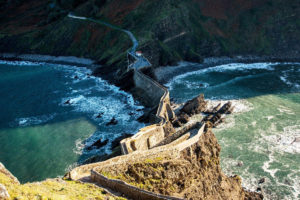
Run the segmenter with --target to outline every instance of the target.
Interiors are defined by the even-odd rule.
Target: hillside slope
[[[126,1],[118,0],[56,0],[40,1],[28,0],[24,1],[12,0],[0,0],[0,52],[34,53],[56,55],[70,55],[91,58],[105,65],[103,69],[98,70],[98,74],[113,74],[120,68],[124,69],[126,58],[126,50],[130,48],[131,43],[126,34],[92,23],[88,23],[71,19],[65,16],[71,11],[77,14],[103,20],[120,26],[133,32],[140,42],[140,48],[154,66],[173,64],[180,60],[185,60],[199,62],[205,57],[216,56],[244,55],[248,54],[299,57],[300,45],[300,5],[298,1],[292,0],[190,0],[186,1],[176,0],[130,0]]]

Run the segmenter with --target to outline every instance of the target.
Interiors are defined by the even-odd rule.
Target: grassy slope
[[[31,183],[23,184],[22,185],[15,181],[10,177],[5,172],[0,169],[0,184],[3,184],[6,188],[11,198],[12,199],[27,200],[31,200],[35,199],[40,200],[44,199],[63,200],[63,199],[70,200],[84,200],[89,199],[93,200],[112,199],[116,199],[105,192],[105,191],[94,185],[90,184],[86,184],[78,182],[72,181],[65,181],[61,179],[49,179],[42,182]],[[122,198],[116,198],[121,200]]]
[[[202,57],[242,54],[256,54],[260,55],[279,54],[293,54],[299,50],[300,20],[300,5],[294,0],[192,0],[185,1],[179,0],[153,0],[149,1],[141,0],[94,0],[81,1],[71,0],[61,0],[62,4],[56,3],[52,0],[37,2],[32,0],[28,0],[24,3],[12,4],[0,12],[0,52],[15,51],[30,53],[34,53],[58,55],[70,55],[93,58],[108,66],[103,73],[115,72],[125,63],[126,57],[125,51],[130,48],[131,43],[126,34],[118,32],[96,24],[83,22],[67,18],[66,14],[71,10],[81,15],[97,18],[116,24],[132,31],[140,41],[140,47],[150,59],[154,66],[172,64],[180,60],[201,61]],[[182,36],[166,41],[174,36],[184,32]]]

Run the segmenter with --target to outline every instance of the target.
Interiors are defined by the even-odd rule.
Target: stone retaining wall
[[[175,114],[171,108],[170,103],[169,91],[164,87],[138,70],[134,70],[134,80],[136,87],[142,89],[145,93],[145,97],[150,98],[150,101],[153,102],[153,106],[158,105],[158,109],[156,114],[157,122],[159,123],[152,125],[148,126],[141,129],[134,136],[125,139],[120,142],[122,154],[127,154],[139,150],[145,150],[150,149],[154,147],[164,139],[167,135],[164,128],[167,126],[167,122],[171,119],[175,118]]]
[[[101,184],[102,187],[113,189],[111,190],[117,191],[121,193],[126,195],[127,198],[131,198],[137,200],[183,200],[183,198],[179,198],[168,196],[158,194],[144,190],[128,184],[127,183],[120,180],[114,179],[109,179],[97,172],[93,170],[91,172],[91,176],[93,181]]]
[[[123,181],[116,179],[110,179],[99,173],[99,171],[112,165],[116,166],[131,162],[137,162],[154,157],[160,156],[161,157],[167,156],[171,159],[180,157],[181,152],[190,147],[198,142],[203,134],[204,129],[205,125],[203,125],[195,136],[189,139],[185,140],[188,136],[183,136],[175,141],[167,145],[151,149],[152,150],[141,151],[135,152],[131,154],[125,155],[118,157],[118,159],[105,161],[97,164],[98,166],[91,169],[91,177],[93,181],[106,188],[123,193],[127,197],[134,199],[147,200],[166,200],[164,199],[182,200],[183,198],[174,197],[170,196],[166,196],[158,194],[142,189],[138,188]]]

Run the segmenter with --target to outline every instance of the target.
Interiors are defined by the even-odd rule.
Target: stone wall
[[[123,181],[116,179],[112,179],[105,176],[99,173],[100,170],[112,165],[116,166],[125,164],[131,162],[138,162],[143,160],[147,158],[151,159],[153,157],[157,157],[158,155],[163,158],[164,156],[176,158],[180,157],[182,151],[189,148],[198,142],[203,134],[205,124],[203,125],[195,136],[187,140],[188,136],[184,136],[176,141],[164,146],[151,149],[152,150],[138,151],[127,155],[121,156],[112,160],[105,161],[97,164],[97,167],[93,166],[91,170],[91,177],[93,181],[106,188],[110,188],[112,190],[120,192],[124,194],[128,197],[133,199],[148,200],[165,200],[163,199],[180,200],[184,198],[161,195],[156,193],[150,192],[146,190],[138,188]],[[73,179],[75,177],[70,177]]]
[[[141,94],[142,98],[144,98],[148,100],[145,102],[149,102],[149,106],[154,107],[156,107],[159,103],[161,98],[164,94],[165,92],[165,88],[158,83],[153,80],[149,77],[145,75],[141,72],[139,70],[135,70],[133,80],[134,78],[135,87],[136,87],[142,90],[144,92]]]
[[[167,127],[167,122],[172,119],[175,118],[175,114],[171,108],[170,103],[169,91],[163,86],[158,83],[138,70],[134,70],[134,78],[135,86],[141,89],[145,92],[144,98],[150,98],[150,102],[152,102],[154,107],[158,105],[156,116],[158,123],[153,125],[148,126],[141,129],[134,136],[125,139],[120,142],[121,148],[123,154],[127,154],[139,150],[146,150],[150,149],[154,147],[159,143],[169,134],[165,131]]]

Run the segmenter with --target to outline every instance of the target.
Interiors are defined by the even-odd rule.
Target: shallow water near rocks
[[[111,151],[110,146],[112,141],[125,133],[134,133],[144,125],[135,121],[142,113],[137,111],[141,106],[134,101],[132,96],[107,83],[99,78],[88,76],[92,72],[85,68],[80,68],[72,66],[27,62],[14,62],[0,61],[0,160],[21,182],[36,181],[59,176],[63,176],[66,171],[77,164],[94,155],[102,155]],[[109,139],[108,143],[104,148],[90,150],[84,149],[100,138],[104,140]],[[114,116],[118,122],[116,126],[105,126]],[[70,99],[70,104],[64,104]],[[100,112],[103,116],[97,118]]]
[[[171,98],[172,96],[179,104],[203,92],[207,98],[213,101],[226,100],[232,100],[235,107],[235,113],[226,117],[226,122],[214,130],[217,137],[222,148],[221,153],[221,162],[222,168],[227,175],[237,174],[241,176],[243,181],[243,186],[254,191],[260,188],[266,199],[300,199],[300,163],[300,63],[257,63],[251,64],[233,63],[235,64],[222,65],[184,74],[176,77],[167,84],[170,89]],[[259,185],[259,180],[265,177],[265,182]]]

